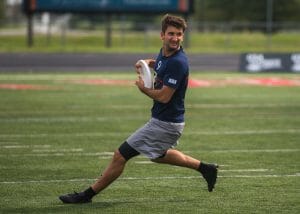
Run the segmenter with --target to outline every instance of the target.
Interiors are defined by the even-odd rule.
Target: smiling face
[[[163,47],[164,55],[167,56],[171,55],[172,54],[179,49],[184,37],[184,32],[182,28],[177,28],[173,26],[168,26],[165,32],[161,32],[161,38],[163,42]]]

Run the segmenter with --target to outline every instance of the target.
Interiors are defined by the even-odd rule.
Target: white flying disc
[[[144,82],[144,86],[147,88],[153,88],[153,83],[152,78],[151,71],[147,63],[143,60],[140,60],[136,63],[142,66],[141,67],[139,70],[142,78]]]

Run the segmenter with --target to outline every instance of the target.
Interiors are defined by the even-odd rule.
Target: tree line
[[[300,0],[194,0],[195,11],[194,16],[195,20],[203,22],[207,21],[208,22],[212,21],[221,22],[265,22],[267,18],[267,7],[270,6],[272,7],[272,20],[275,22],[300,22]]]
[[[194,4],[194,13],[191,15],[196,23],[213,22],[231,23],[236,22],[245,23],[266,22],[270,15],[273,23],[289,22],[300,23],[300,0],[193,0]],[[76,14],[78,15],[73,15],[71,26],[74,25],[84,19],[91,23],[91,26],[103,23],[105,20],[101,14],[89,16]],[[150,22],[155,20],[155,16],[142,16],[136,15],[134,16],[127,17],[135,23],[138,23],[150,21]],[[5,23],[5,5],[6,1],[0,0],[0,25]],[[268,15],[267,9],[271,2],[272,13]]]

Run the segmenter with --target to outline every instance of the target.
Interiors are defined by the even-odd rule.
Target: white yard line
[[[273,171],[273,169],[233,169],[229,170],[225,169],[220,169],[217,171],[222,172],[262,172]],[[148,161],[136,161],[133,163],[138,164],[154,164],[154,162]]]
[[[114,136],[126,136],[130,134],[132,132],[93,132],[91,133],[59,133],[51,134],[47,133],[31,134],[0,134],[0,138],[22,138],[27,137],[31,138],[50,137],[56,137],[54,138],[61,137],[93,137]],[[271,129],[269,130],[251,130],[229,131],[187,131],[182,134],[187,135],[239,135],[243,135],[264,134],[266,135],[271,134],[298,134],[300,133],[300,129],[281,129],[277,130],[275,129]]]
[[[251,149],[247,150],[249,149],[246,149],[242,150],[218,150],[212,151],[210,152],[217,153],[284,153],[299,152],[300,150],[300,149]]]
[[[188,108],[196,108],[207,109],[205,108],[212,109],[226,109],[245,108],[270,108],[287,107],[300,107],[300,105],[298,104],[282,104],[278,103],[278,104],[273,103],[265,104],[248,104],[244,103],[246,104],[189,104],[185,106]]]
[[[0,147],[8,145],[17,145],[21,144],[18,142],[12,141],[14,142],[10,141],[11,142],[7,141],[0,141]]]
[[[138,164],[154,164],[154,162],[150,161],[136,161],[133,163]]]
[[[67,122],[69,123],[74,122],[99,122],[116,120],[117,121],[122,120],[126,120],[131,121],[142,120],[146,118],[141,116],[140,117],[136,116],[135,117],[131,116],[121,116],[123,117],[117,116],[107,116],[109,117],[104,116],[102,117],[39,117],[33,118],[35,117],[21,118],[0,118],[0,122],[3,123],[48,123]]]
[[[91,182],[97,180],[88,178],[86,179],[82,178],[84,179],[67,179],[47,180],[39,180],[19,181],[1,181],[0,184],[31,184],[38,183],[36,184],[45,183],[58,183],[79,182]],[[160,176],[158,177],[127,177],[119,178],[119,180],[168,180],[187,179],[198,179],[202,177],[200,176]],[[218,178],[273,178],[294,177],[299,177],[300,173],[297,173],[293,174],[278,174],[258,175],[234,175],[218,176]]]
[[[70,148],[68,149],[51,149],[53,150],[45,149],[36,149],[32,150],[32,153],[23,153],[17,154],[13,153],[13,154],[10,153],[0,154],[0,157],[34,157],[39,157],[72,156],[94,156],[103,159],[109,159],[113,156],[113,152],[84,152],[84,149],[80,148]],[[244,150],[201,150],[201,152],[214,153],[289,153],[300,152],[300,149],[246,149]],[[149,164],[153,162],[146,160],[148,161],[137,161],[134,163],[141,164]],[[185,153],[190,154],[188,153],[199,152],[197,151],[182,151]],[[24,148],[33,148],[29,146],[28,146],[24,147]],[[141,158],[145,158],[144,156],[140,156]],[[23,147],[16,147],[19,148],[23,148]]]
[[[70,152],[58,152],[54,153],[34,153],[10,154],[0,154],[0,157],[55,157],[59,156],[63,157],[68,156],[93,156],[97,157],[101,159],[111,159],[112,155],[102,155],[104,154],[100,152],[98,153],[88,153]]]
[[[192,150],[194,151],[183,151],[183,153],[187,153],[188,154],[192,153],[199,152],[216,153],[287,153],[300,152],[300,149],[227,149],[223,150],[202,150],[198,151]]]
[[[294,104],[284,103],[276,103],[254,104],[249,104],[245,103],[235,104],[226,104],[222,103],[210,104],[201,103],[199,104],[187,104],[186,106],[187,108],[200,109],[232,109],[241,108],[239,109],[248,108],[268,108],[289,107],[300,107],[300,105],[295,103]],[[113,105],[101,106],[101,108],[106,109],[114,109],[118,110],[118,109],[122,110],[124,109],[133,110],[144,109],[149,109],[150,107],[151,106],[140,105],[137,104],[133,105]],[[45,114],[49,114],[49,113],[53,114],[57,112],[61,112],[60,110],[56,111],[52,110],[52,111],[47,110],[43,111],[22,111],[24,113],[31,115]],[[5,116],[8,113],[16,114],[20,112],[20,111],[8,111],[9,112],[5,112]],[[72,118],[70,117],[61,117],[59,118],[64,118],[64,120],[72,120]],[[33,118],[32,121],[39,121],[43,118]],[[18,118],[15,120],[20,120],[29,119],[31,118]],[[5,121],[9,121],[12,119],[1,119],[1,120]],[[82,117],[84,121],[84,119],[88,119],[90,117]],[[77,111],[80,106],[78,106],[78,108],[72,109]],[[99,119],[103,117],[98,117]]]
[[[48,148],[52,146],[50,145],[17,145],[11,144],[13,145],[2,145],[1,144],[0,149],[22,149],[37,148]]]
[[[93,133],[60,133],[50,134],[46,133],[32,134],[0,134],[0,138],[7,138],[11,137],[16,138],[25,138],[23,137],[35,138],[54,137],[54,138],[61,137],[94,137],[113,136],[118,136],[127,135],[131,132],[95,132]]]
[[[33,150],[33,153],[23,153],[17,154],[13,153],[13,154],[8,153],[4,154],[0,154],[0,157],[27,157],[25,156],[34,157],[40,157],[71,156],[95,156],[102,159],[109,159],[113,156],[113,152],[83,152],[83,148],[69,148],[71,149],[43,150]],[[300,149],[264,149],[258,150],[260,149],[246,150],[211,150],[210,151],[206,150],[201,150],[201,152],[214,153],[287,153],[300,152]],[[140,164],[148,164],[152,162],[150,161],[138,161],[135,163]],[[185,153],[189,153],[196,152],[198,151],[182,151]]]
[[[183,134],[188,135],[244,135],[263,134],[287,134],[292,133],[290,134],[297,133],[295,134],[300,133],[300,129],[283,129],[279,130],[249,130],[231,131],[206,131],[208,132],[202,131],[198,131],[200,132],[194,131],[188,131],[183,133]]]
[[[218,104],[187,104],[186,107],[188,108],[199,109],[197,108],[204,109],[227,109],[246,108],[269,108],[288,107],[300,107],[300,105],[298,104],[286,104],[278,103],[258,104],[246,104],[248,103],[240,104],[224,104],[220,103]],[[112,105],[110,106],[103,106],[103,108],[110,109],[141,109],[145,107],[146,106],[136,105],[124,105],[126,106],[120,105]]]
[[[273,171],[273,169],[234,169],[230,170],[217,170],[220,172],[260,172]]]
[[[147,120],[147,116],[136,116],[130,115],[126,116],[122,115],[124,116],[114,116],[82,117],[39,117],[17,118],[0,118],[0,123],[62,123],[60,122],[69,123],[75,123],[82,122],[80,123],[91,122],[95,122],[116,121],[134,121]],[[283,118],[298,120],[300,118],[298,118],[293,115],[281,115],[277,114],[277,115],[262,116],[258,117],[253,116],[252,119],[258,119],[271,120]]]
[[[68,149],[36,149],[32,150],[32,152],[37,153],[46,153],[61,152],[65,153],[72,152],[81,152],[85,151],[81,148],[72,148]]]

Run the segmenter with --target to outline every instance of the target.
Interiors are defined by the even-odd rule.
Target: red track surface
[[[275,87],[291,87],[300,86],[300,78],[293,78],[295,79],[288,78],[284,78],[271,77],[267,78],[233,78],[212,80],[210,79],[189,79],[189,88],[210,87],[214,87],[235,86],[263,86],[270,87],[268,86]],[[100,79],[83,79],[81,80],[66,81],[69,83],[75,84],[96,85],[101,85],[122,86],[134,86],[134,80],[122,80]],[[10,84],[0,84],[0,89],[17,90],[47,90],[54,88],[50,86],[41,85],[27,84],[20,84],[12,83]]]

